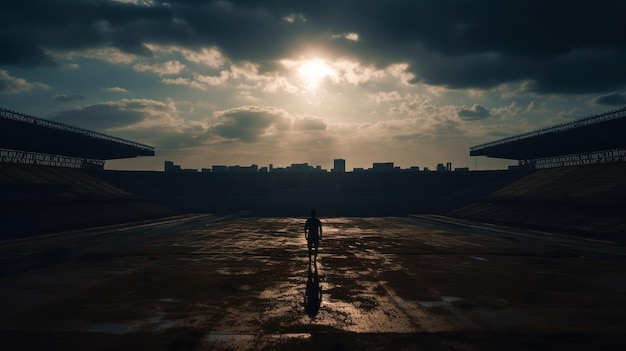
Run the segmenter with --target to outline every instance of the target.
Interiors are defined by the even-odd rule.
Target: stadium
[[[178,173],[123,171],[104,171],[105,160],[155,155],[152,147],[4,109],[0,110],[1,165],[3,220],[11,230],[2,235],[8,237],[82,228],[189,213],[235,213],[243,209],[259,215],[284,216],[299,216],[307,213],[309,208],[323,208],[328,216],[379,216],[424,213],[446,214],[464,218],[579,234],[618,238],[626,228],[620,214],[624,211],[626,143],[622,132],[626,126],[626,108],[617,110],[471,147],[469,155],[518,160],[520,165],[508,171],[434,172],[308,173]],[[301,198],[307,198],[309,202],[302,204]]]
[[[65,348],[73,346],[92,348],[112,336],[118,349],[131,349],[143,340],[151,347],[176,346],[169,349],[272,349],[365,348],[390,342],[406,348],[425,343],[442,350],[450,340],[481,349],[530,342],[542,351],[577,344],[623,347],[624,309],[614,308],[621,300],[626,236],[626,107],[469,148],[470,155],[517,160],[520,164],[507,170],[457,172],[251,173],[202,173],[104,170],[106,160],[155,156],[154,147],[1,108],[0,113],[1,267],[7,313],[0,332],[12,349]],[[326,218],[328,254],[319,262],[325,301],[305,323],[301,317],[300,282],[304,264],[294,240],[301,240],[301,218],[313,207]],[[452,272],[454,278],[445,279],[426,267],[440,265],[438,272]],[[279,275],[294,288],[271,286]],[[477,286],[496,285],[497,295]],[[159,335],[160,341],[141,339],[146,335]],[[30,307],[44,308],[46,318]],[[490,261],[499,262],[500,267],[486,267]],[[79,290],[83,300],[70,299]],[[316,262],[317,289],[321,286]],[[478,263],[484,267],[465,271]]]

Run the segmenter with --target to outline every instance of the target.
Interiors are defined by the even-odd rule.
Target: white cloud
[[[154,4],[156,3],[152,0],[110,0],[108,1],[123,3],[128,4],[132,4],[138,6],[145,6],[147,7],[156,5]]]
[[[373,101],[378,104],[388,102],[394,102],[399,101],[403,99],[402,97],[397,91],[393,90],[388,92],[381,91],[373,94],[369,94],[369,99]]]
[[[0,70],[0,93],[5,94],[9,94],[20,93],[32,90],[37,88],[42,89],[47,89],[50,87],[44,83],[34,82],[32,83],[22,78],[15,77],[11,76],[8,72],[4,70]]]
[[[255,81],[263,80],[265,77],[259,74],[259,65],[248,61],[244,61],[239,64],[235,64],[231,65],[231,71],[233,79],[246,79],[250,80]]]
[[[103,47],[99,48],[73,51],[57,51],[49,52],[50,55],[59,59],[70,61],[79,58],[87,58],[117,64],[128,64],[136,61],[137,57],[134,55],[125,53],[116,48],[110,47]]]
[[[497,108],[492,108],[490,112],[492,115],[499,116],[503,119],[507,119],[511,117],[515,116],[522,111],[522,107],[516,102],[515,101],[510,104],[509,105]]]
[[[173,79],[165,78],[167,79],[162,79],[162,83],[169,85],[181,85],[190,87],[195,89],[206,90],[211,86],[215,86],[223,84],[228,80],[230,75],[228,71],[222,71],[219,76],[194,75],[193,79],[181,77]]]
[[[385,74],[385,70],[380,70],[372,66],[364,66],[359,62],[354,60],[342,59],[330,65],[338,72],[341,79],[351,84],[356,85],[362,84],[377,79],[382,78]]]
[[[358,33],[350,32],[349,33],[345,33],[332,35],[332,38],[334,39],[343,38],[352,41],[359,41],[359,35]]]
[[[440,108],[434,104],[431,97],[426,95],[415,94],[407,93],[399,100],[394,101],[395,103],[389,110],[390,113],[402,116],[417,117],[422,117],[431,116],[437,113],[441,113]]]
[[[107,87],[109,88],[104,88],[103,90],[108,92],[121,93],[129,93],[129,91],[127,89],[119,87]]]
[[[219,68],[228,62],[227,60],[222,54],[218,48],[214,47],[207,47],[196,50],[192,50],[187,48],[176,46],[166,46],[151,44],[145,44],[146,47],[153,52],[158,53],[164,53],[168,54],[177,53],[181,54],[187,61],[213,68]]]
[[[181,49],[180,52],[184,55],[186,59],[192,62],[205,65],[214,68],[218,68],[225,64],[226,60],[218,49],[214,47],[210,48],[203,48],[199,51],[194,51],[185,49]]]
[[[282,19],[290,23],[302,22],[306,22],[306,18],[301,14],[290,14],[286,16]]]
[[[199,75],[195,76],[195,80],[200,83],[204,84],[208,86],[214,86],[219,85],[224,83],[228,80],[230,75],[229,71],[225,70],[221,71],[219,76],[215,76]]]
[[[328,128],[327,123],[324,119],[318,117],[310,116],[303,116],[295,118],[293,122],[293,126],[294,130],[311,131],[323,131]]]
[[[178,61],[167,61],[167,62],[152,64],[138,64],[134,66],[134,70],[141,72],[151,72],[156,74],[160,76],[177,74],[181,72],[186,66]]]
[[[411,81],[415,79],[415,75],[408,71],[409,65],[405,63],[398,63],[390,65],[386,69],[386,71],[393,76],[399,78],[402,84],[407,85],[412,85]]]

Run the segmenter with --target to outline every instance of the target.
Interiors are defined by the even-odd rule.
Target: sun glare
[[[298,76],[302,79],[304,87],[308,90],[312,91],[316,91],[324,80],[327,78],[334,78],[338,73],[322,59],[310,59],[312,60],[307,60],[298,65],[297,70]]]

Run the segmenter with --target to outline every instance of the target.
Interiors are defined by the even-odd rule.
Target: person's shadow
[[[306,311],[310,318],[315,318],[319,311],[321,305],[322,297],[322,290],[320,286],[320,282],[317,269],[317,265],[316,260],[309,261],[308,276],[305,293],[304,300],[304,306]]]

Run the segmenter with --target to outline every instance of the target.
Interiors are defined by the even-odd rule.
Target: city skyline
[[[346,159],[333,159],[334,168],[326,169],[321,166],[307,163],[293,163],[287,166],[276,166],[272,164],[265,166],[261,166],[255,163],[248,165],[241,165],[237,164],[229,165],[222,164],[216,165],[211,165],[209,168],[203,167],[199,169],[195,168],[184,168],[173,161],[168,160],[164,161],[164,171],[167,172],[217,173],[234,172],[238,173],[245,172],[259,172],[263,173],[270,172],[314,172],[337,173],[345,173],[369,171],[379,172],[398,171],[420,171],[424,172],[433,171],[441,172],[450,171],[470,171],[469,167],[459,167],[453,168],[451,162],[439,163],[433,168],[426,166],[410,166],[406,168],[402,168],[391,161],[383,162],[373,162],[369,168],[355,167],[349,170],[345,166]]]
[[[443,161],[474,169],[505,169],[516,161],[469,157],[469,147],[591,115],[626,105],[626,44],[624,40],[626,3],[610,1],[556,3],[540,1],[380,1],[368,0],[357,2],[345,0],[306,2],[280,0],[260,1],[67,0],[60,2],[34,0],[4,4],[1,16],[4,34],[0,35],[0,107],[155,146],[156,156],[109,161],[104,166],[109,169],[161,170],[165,160],[174,160],[187,168],[201,168],[209,164],[290,164],[303,161],[330,169],[334,158],[347,158],[350,168],[366,168],[373,162],[391,160],[402,169],[417,164],[432,167]]]

